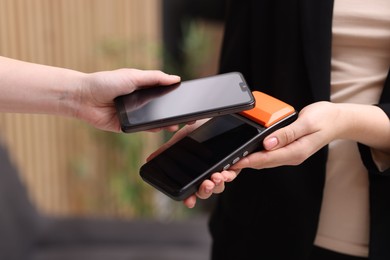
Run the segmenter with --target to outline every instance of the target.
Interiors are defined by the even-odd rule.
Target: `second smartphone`
[[[267,135],[280,128],[287,125],[296,119],[297,114],[293,107],[279,100],[261,92],[254,92],[256,99],[256,105],[253,109],[232,115],[225,115],[217,117],[211,119],[188,135],[143,165],[140,170],[140,174],[144,181],[145,181],[174,200],[182,200],[188,197],[197,191],[201,183],[215,172],[219,172],[230,167],[243,157],[255,151],[263,149],[262,142]]]
[[[121,125],[122,131],[127,133],[178,124],[220,115],[235,113],[252,108],[255,102],[254,98],[241,73],[237,72],[231,72],[202,78],[185,81],[171,86],[161,86],[141,89],[127,95],[116,97],[115,102],[117,112]]]

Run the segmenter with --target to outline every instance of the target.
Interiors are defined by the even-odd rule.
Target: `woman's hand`
[[[211,180],[207,180],[202,183],[197,193],[184,201],[184,204],[188,207],[194,207],[197,198],[203,199],[207,199],[214,193],[221,193],[224,189],[224,182],[229,182],[234,180],[243,168],[250,168],[259,169],[268,168],[286,165],[299,165],[316,152],[332,141],[338,139],[348,139],[368,145],[373,149],[389,153],[390,149],[390,124],[389,119],[385,113],[378,107],[370,105],[348,104],[338,104],[327,102],[318,102],[310,105],[301,110],[297,120],[289,125],[274,132],[265,138],[263,142],[264,150],[250,154],[239,161],[228,170],[221,173],[216,173],[211,176]]]
[[[202,199],[207,199],[213,195],[213,194],[217,194],[222,193],[225,189],[225,182],[230,182],[234,180],[242,169],[229,169],[222,172],[217,172],[212,174],[210,178],[202,182],[197,192],[184,200],[183,204],[189,208],[193,208],[196,204],[197,198]]]
[[[231,168],[251,168],[258,169],[275,167],[285,165],[299,165],[312,155],[337,137],[342,135],[345,130],[343,124],[337,124],[339,121],[339,109],[335,104],[328,102],[317,102],[306,107],[300,112],[297,120],[289,125],[274,132],[265,138],[263,142],[264,150],[249,155],[238,162]]]
[[[305,108],[300,112],[297,120],[289,125],[276,131],[264,139],[263,144],[265,150],[253,153],[243,158],[229,169],[220,173],[215,173],[211,176],[211,180],[207,180],[202,183],[196,195],[189,198],[185,201],[185,206],[190,207],[195,206],[196,198],[205,199],[209,198],[213,193],[219,193],[224,191],[224,182],[229,182],[234,180],[243,168],[252,168],[257,169],[274,167],[282,165],[298,165],[329,142],[335,134],[331,128],[332,122],[338,117],[338,112],[331,103],[321,102],[309,106]]]
[[[285,165],[299,165],[320,149],[334,140],[339,139],[349,139],[370,146],[371,148],[386,152],[390,151],[390,124],[389,119],[386,115],[380,108],[371,105],[349,104],[338,104],[327,102],[317,102],[306,107],[300,112],[297,120],[291,124],[271,134],[262,142],[266,150],[252,154],[238,162],[233,168],[253,168],[258,169],[274,167]]]

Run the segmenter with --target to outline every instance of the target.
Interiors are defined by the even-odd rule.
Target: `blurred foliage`
[[[152,197],[150,193],[151,189],[139,176],[139,166],[142,161],[142,157],[144,146],[144,139],[141,133],[126,134],[104,133],[100,133],[97,137],[101,142],[105,142],[104,146],[108,147],[110,152],[107,165],[108,177],[108,186],[113,198],[121,208],[130,208],[134,216],[151,216],[153,211],[153,204]]]
[[[163,50],[164,58],[166,59],[164,65],[164,70],[172,74],[176,74],[181,76],[183,81],[199,77],[208,72],[208,66],[210,62],[210,57],[212,58],[219,54],[215,53],[212,31],[210,32],[205,24],[196,20],[185,20],[182,22],[183,32],[183,38],[180,44],[180,50],[183,56],[181,60],[174,57],[165,50]]]

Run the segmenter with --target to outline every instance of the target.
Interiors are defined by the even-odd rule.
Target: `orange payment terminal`
[[[254,95],[256,103],[254,108],[241,112],[240,114],[258,123],[263,126],[268,127],[276,123],[281,121],[285,118],[290,116],[296,113],[294,108],[286,103],[264,93],[257,91],[253,91],[252,94]]]
[[[140,176],[148,183],[163,193],[175,200],[183,200],[196,192],[202,182],[216,172],[220,172],[228,169],[242,158],[252,153],[263,149],[262,143],[265,137],[274,131],[289,124],[296,119],[297,113],[293,107],[273,97],[261,92],[255,91],[253,93],[255,100],[255,107],[251,109],[242,112],[214,117],[196,129],[191,133],[140,167]]]

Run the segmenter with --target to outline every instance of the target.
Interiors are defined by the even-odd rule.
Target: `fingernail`
[[[177,75],[170,75],[170,77],[174,78],[176,80],[180,81],[181,79],[181,77]]]
[[[214,182],[217,186],[218,185],[223,181],[220,179],[215,179]]]
[[[275,137],[271,137],[267,139],[264,142],[264,148],[267,150],[271,150],[277,146],[278,144],[278,139]]]
[[[209,188],[205,188],[205,190],[204,190],[206,194],[210,194],[211,193],[211,189]]]

